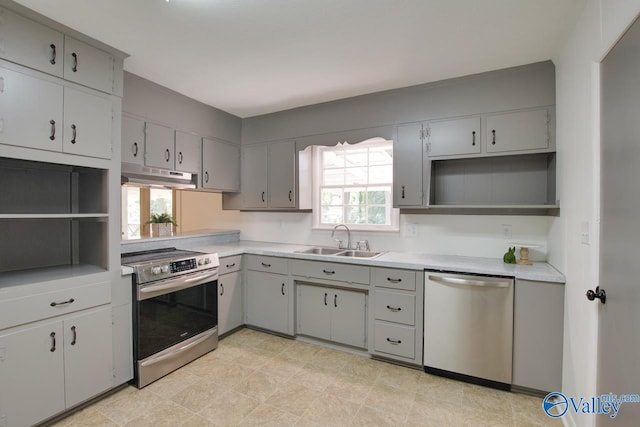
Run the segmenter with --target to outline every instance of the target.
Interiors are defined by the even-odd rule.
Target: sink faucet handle
[[[343,245],[342,240],[334,239],[337,243],[338,250],[339,249],[343,249]]]

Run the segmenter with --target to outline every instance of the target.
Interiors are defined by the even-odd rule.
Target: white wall
[[[402,214],[400,218],[401,233],[368,233],[357,231],[352,232],[352,241],[368,239],[373,249],[384,250],[399,250],[423,253],[491,257],[501,257],[506,252],[508,244],[514,242],[522,242],[543,244],[541,248],[531,250],[530,258],[536,260],[546,260],[546,243],[549,221],[549,217],[509,216],[441,215]],[[197,207],[208,211],[209,228],[232,228],[241,230],[240,239],[331,246],[336,245],[327,230],[312,230],[312,213],[255,212],[221,211],[221,194],[190,192],[187,206],[182,208],[183,212]],[[418,237],[409,237],[404,235],[404,223],[418,224]],[[506,240],[502,235],[501,224],[512,224],[512,238]],[[198,221],[198,228],[203,228],[204,224]]]
[[[566,275],[565,300],[565,338],[563,364],[563,393],[572,396],[593,396],[596,392],[598,305],[590,302],[585,298],[586,289],[594,289],[598,282],[599,172],[600,168],[599,143],[599,62],[631,23],[640,9],[640,0],[589,0],[576,26],[562,45],[554,59],[556,67],[556,85],[557,191],[561,206],[561,217],[550,219],[549,236],[549,261]],[[566,421],[569,425],[590,426],[595,425],[595,417],[591,415],[572,415],[569,410]],[[588,246],[581,242],[582,225],[589,222],[591,241]]]

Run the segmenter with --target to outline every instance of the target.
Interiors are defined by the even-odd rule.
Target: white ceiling
[[[576,19],[586,0],[169,0],[16,0],[22,4],[66,25],[130,54],[125,63],[125,70],[242,118],[311,104],[550,59]]]

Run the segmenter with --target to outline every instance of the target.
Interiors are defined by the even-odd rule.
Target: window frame
[[[393,147],[393,141],[382,138],[372,138],[352,144],[347,142],[339,143],[334,146],[313,146],[312,189],[312,205],[313,219],[312,230],[332,230],[337,224],[326,224],[321,223],[321,196],[322,178],[324,169],[322,163],[322,151],[332,149],[349,147],[354,149],[363,148],[362,143],[368,148],[391,145],[389,146]],[[390,185],[390,224],[360,224],[342,223],[348,226],[350,230],[360,231],[396,233],[400,231],[399,216],[399,209],[393,207],[393,173],[389,184],[353,184],[337,186],[343,188],[354,187],[352,188],[373,187],[380,185]],[[368,163],[366,167],[371,167]],[[393,158],[392,163],[393,168]]]

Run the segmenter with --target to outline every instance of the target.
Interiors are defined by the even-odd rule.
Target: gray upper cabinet
[[[200,152],[201,140],[200,136],[193,134],[180,131],[175,131],[175,170],[177,171],[195,173],[199,173],[200,169]]]
[[[25,18],[3,8],[0,8],[0,58],[60,77],[63,75],[63,56],[64,38],[63,34],[50,28]]]
[[[421,206],[423,202],[423,130],[422,123],[399,126],[396,129],[396,137],[394,141],[393,163],[394,179],[394,207],[402,207]]]
[[[208,138],[204,138],[202,142],[202,184],[203,188],[234,192],[240,190],[240,150],[239,146]],[[254,161],[257,159],[249,159]]]
[[[537,109],[535,110],[523,111],[487,116],[485,138],[488,153],[494,153],[514,151],[539,150],[544,150],[548,148],[550,144],[549,121],[548,109]]]
[[[265,144],[243,147],[242,154],[242,189],[244,201],[244,207],[249,208],[266,208],[267,206],[267,145]]]
[[[268,191],[269,207],[274,208],[292,208],[296,206],[295,181],[295,141],[283,141],[269,144],[268,151]]]
[[[113,108],[111,100],[107,97],[81,90],[64,87],[64,118],[63,141],[63,151],[67,153],[110,159],[112,155],[112,136]]]
[[[44,150],[62,151],[63,91],[63,86],[52,82],[0,67],[0,80],[5,88],[0,93],[0,118],[2,125],[0,133],[0,143]]]
[[[145,128],[145,166],[156,167],[166,169],[174,169],[174,151],[175,131],[167,127],[147,122]]]
[[[470,154],[480,154],[481,150],[481,134],[480,129],[481,117],[470,117],[460,119],[429,122],[427,131],[429,156],[430,157]]]
[[[124,163],[136,164],[141,166],[144,165],[144,151],[145,129],[145,122],[141,120],[128,116],[122,116],[122,142],[121,161]]]
[[[63,74],[65,79],[109,93],[113,93],[114,85],[114,57],[108,53],[77,40],[69,36],[65,36],[64,53],[64,70]]]

